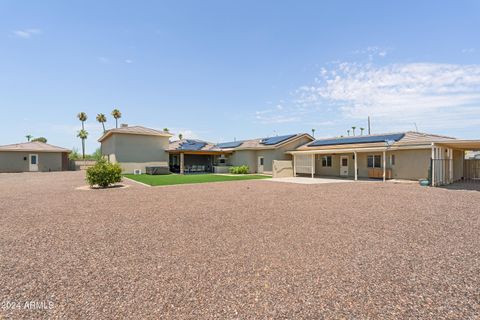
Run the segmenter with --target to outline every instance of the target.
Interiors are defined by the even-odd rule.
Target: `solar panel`
[[[230,142],[220,143],[215,146],[219,148],[221,149],[234,148],[241,146],[240,145],[244,142],[240,141],[232,141],[234,142]]]
[[[190,150],[194,151],[201,150],[205,145],[206,147],[207,143],[202,141],[194,140],[186,140],[176,149],[179,150]]]
[[[292,134],[294,135],[288,135],[278,136],[267,138],[262,139],[260,143],[266,145],[275,145],[287,140],[296,136],[296,134]]]
[[[348,144],[371,143],[385,142],[391,140],[398,141],[405,136],[404,132],[399,134],[380,135],[370,136],[363,136],[349,137],[330,139],[316,140],[307,146],[310,146],[308,147],[321,146],[339,145]]]

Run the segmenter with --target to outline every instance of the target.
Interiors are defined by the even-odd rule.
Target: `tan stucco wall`
[[[232,166],[237,166],[246,165],[250,168],[250,173],[255,173],[257,169],[257,162],[256,151],[254,150],[239,150],[241,151],[236,151],[229,157],[229,161]]]
[[[288,151],[291,151],[304,144],[311,141],[308,137],[304,137],[302,138],[291,142],[284,145],[277,149],[255,150],[245,150],[235,151],[231,157],[231,164],[235,166],[244,165],[248,165],[250,169],[251,173],[258,172],[258,157],[264,156],[264,173],[272,173],[273,169],[273,160],[290,160],[292,159],[291,155],[285,153]]]
[[[58,152],[13,152],[0,152],[0,172],[25,172],[29,171],[29,154],[38,154],[38,171],[46,172],[51,171],[62,171],[62,153]],[[24,160],[25,156],[27,160]]]
[[[145,172],[145,166],[168,166],[169,156],[165,150],[168,148],[169,141],[168,137],[153,136],[124,134],[114,134],[102,142],[102,154],[108,157],[110,161],[120,163],[124,173],[133,173],[134,169],[140,169]]]
[[[293,161],[285,160],[274,160],[273,163],[273,171],[272,173],[274,178],[293,177]]]
[[[419,150],[413,150],[391,151],[387,152],[387,167],[392,169],[393,178],[397,179],[416,180],[426,178],[428,178],[428,170],[430,165],[431,151],[430,149],[421,149]],[[341,155],[337,154],[338,155],[332,155],[332,167],[322,167],[322,160],[323,155],[317,155],[315,163],[315,172],[317,175],[330,176],[340,176],[340,159]],[[371,153],[357,153],[358,177],[363,178],[368,178],[368,172],[367,161],[368,155],[379,155],[382,157],[381,164],[383,168],[383,152],[373,152]],[[354,177],[354,163],[353,154],[344,154],[348,156],[349,164],[349,176]],[[395,165],[390,166],[390,155],[395,154]]]

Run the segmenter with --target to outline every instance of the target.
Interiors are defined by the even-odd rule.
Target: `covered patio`
[[[170,151],[169,161],[170,171],[175,173],[184,174],[207,173],[223,173],[228,172],[227,161],[229,152],[217,151]]]
[[[328,150],[294,151],[290,152],[293,158],[294,177],[303,175],[304,176],[327,178],[339,177],[356,181],[362,178],[375,178],[385,181],[393,178],[392,171],[392,163],[394,166],[395,157],[392,158],[390,152],[395,149],[388,146],[384,148],[372,148],[352,149],[346,148],[342,149]]]

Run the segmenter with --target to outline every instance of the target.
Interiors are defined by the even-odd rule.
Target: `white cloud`
[[[475,52],[475,49],[473,48],[465,48],[461,50],[462,53],[467,54],[471,54]]]
[[[320,77],[313,85],[303,86],[297,90],[297,107],[301,110],[308,108],[319,108],[326,109],[333,106],[344,118],[355,119],[363,119],[370,115],[386,126],[403,125],[414,122],[420,123],[427,128],[454,128],[460,126],[469,126],[480,125],[480,65],[469,65],[422,63],[393,64],[384,66],[378,66],[371,64],[339,63],[328,70],[322,70]]]
[[[391,50],[392,49],[383,47],[375,46],[370,46],[363,49],[353,51],[354,54],[361,55],[365,55],[367,56],[369,60],[373,60],[374,58],[379,57],[383,58],[387,56],[387,55]]]
[[[125,63],[130,64],[134,63],[133,62],[133,60],[129,59],[127,59],[126,58]]]
[[[12,36],[19,38],[28,39],[35,35],[37,35],[41,33],[41,30],[39,29],[34,28],[30,29],[16,30],[12,32]]]

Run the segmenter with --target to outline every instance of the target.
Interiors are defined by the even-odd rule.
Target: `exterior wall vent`
[[[140,169],[134,169],[134,175],[141,175],[142,174],[142,170]]]

